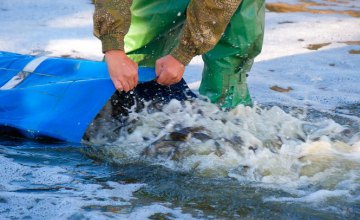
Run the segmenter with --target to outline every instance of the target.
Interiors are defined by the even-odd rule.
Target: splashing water
[[[206,178],[234,178],[241,184],[247,184],[258,187],[281,190],[291,194],[290,196],[280,197],[269,196],[263,199],[266,202],[296,202],[320,204],[324,202],[329,205],[333,199],[358,203],[360,199],[360,135],[358,125],[348,128],[339,124],[328,118],[309,119],[305,113],[296,109],[288,113],[278,107],[265,108],[240,106],[228,112],[221,111],[217,106],[199,100],[183,103],[173,100],[160,111],[151,111],[147,108],[138,113],[134,112],[129,115],[127,123],[123,124],[100,117],[93,124],[88,131],[91,135],[85,151],[89,156],[99,158],[117,164],[125,164],[140,161],[149,164],[164,166],[171,170],[189,173]]]

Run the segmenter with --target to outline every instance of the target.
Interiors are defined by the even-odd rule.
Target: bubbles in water
[[[149,111],[145,109],[139,113],[131,113],[127,119],[128,123],[123,127],[116,130],[116,135],[110,123],[105,127],[97,128],[99,133],[113,133],[109,136],[118,137],[114,140],[90,138],[90,143],[96,143],[96,145],[89,144],[89,154],[94,153],[100,155],[103,159],[118,163],[126,163],[130,161],[142,161],[152,164],[160,164],[170,169],[191,172],[201,176],[217,177],[225,176],[248,182],[255,182],[272,186],[281,186],[290,190],[306,188],[322,189],[331,190],[344,187],[340,186],[352,175],[359,179],[360,157],[359,138],[343,136],[347,129],[330,119],[312,120],[305,120],[306,116],[298,113],[296,117],[291,114],[284,112],[280,107],[265,108],[240,106],[228,112],[221,111],[217,106],[200,100],[182,103],[174,99],[160,111]],[[354,184],[359,188],[359,184]]]

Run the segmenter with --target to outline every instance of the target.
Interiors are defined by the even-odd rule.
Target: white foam
[[[152,204],[154,205],[140,207],[133,210],[132,211],[132,212],[128,214],[120,215],[119,217],[123,219],[148,219],[155,214],[164,214],[171,218],[172,219],[181,219],[185,220],[198,219],[202,219],[200,218],[193,218],[191,214],[184,214],[180,208],[172,209],[171,209],[167,207],[162,204]]]
[[[272,197],[264,199],[264,201],[269,202],[275,202],[273,201],[280,202],[291,202],[320,203],[326,202],[328,200],[335,197],[340,198],[338,197],[342,198],[347,199],[345,198],[350,198],[351,196],[348,191],[344,190],[337,190],[333,191],[327,190],[320,190],[305,196],[297,198],[291,197],[280,197],[278,198]]]
[[[291,115],[276,107],[268,109],[253,108],[240,106],[229,112],[223,112],[211,104],[200,101],[183,105],[174,100],[160,112],[150,114],[145,111],[140,113],[134,113],[130,115],[130,120],[135,118],[139,123],[131,124],[133,132],[128,134],[126,126],[119,135],[119,139],[110,144],[99,145],[107,159],[120,163],[125,161],[142,159],[151,163],[161,164],[175,170],[189,171],[208,176],[229,176],[244,181],[257,181],[269,184],[280,184],[289,188],[298,188],[309,184],[327,187],[343,180],[348,173],[356,169],[360,164],[357,159],[360,155],[358,146],[348,140],[339,139],[345,128],[329,119],[312,122]],[[191,138],[185,142],[179,144],[177,148],[170,146],[165,152],[166,144],[158,154],[155,148],[152,154],[144,157],[143,152],[155,141],[180,127],[200,127],[205,128],[201,131],[211,136],[210,140],[203,142],[195,138]],[[99,133],[103,133],[112,129],[105,127]],[[230,141],[242,140],[235,144]],[[171,157],[176,153],[176,160]],[[143,137],[150,139],[144,142]],[[328,176],[336,174],[336,178]],[[99,140],[94,141],[99,144]]]
[[[11,182],[15,182],[24,181],[26,178],[24,176],[31,173],[31,169],[29,167],[25,167],[17,163],[13,162],[13,160],[8,158],[6,158],[0,155],[0,162],[1,166],[0,173],[0,190],[3,191],[8,191],[15,190],[20,188],[22,187],[17,184]]]
[[[86,184],[78,183],[72,185],[73,189],[64,189],[57,191],[31,193],[13,192],[2,192],[1,195],[2,203],[0,203],[0,212],[3,218],[9,218],[16,215],[19,218],[30,216],[35,219],[65,219],[77,216],[86,216],[90,219],[106,219],[110,216],[118,216],[118,214],[111,210],[121,209],[130,205],[131,205],[130,200],[135,199],[132,194],[144,185],[140,184],[122,184],[111,182],[107,182],[104,186],[93,184]]]
[[[0,184],[0,212],[2,218],[25,218],[30,216],[34,219],[65,219],[77,216],[87,217],[90,219],[106,219],[110,216],[117,217],[117,213],[111,211],[113,206],[114,209],[131,205],[130,201],[136,199],[132,194],[145,185],[143,184],[125,184],[109,181],[101,185],[80,182],[76,179],[64,168],[57,166],[36,167],[18,163],[12,159],[6,158],[0,155],[0,177],[1,175]],[[100,211],[103,207],[105,211]],[[106,207],[110,208],[106,211]]]
[[[68,172],[66,169],[59,167],[42,167],[37,169],[32,169],[31,173],[32,177],[32,181],[31,179],[32,184],[51,185],[70,183],[73,179],[71,176],[65,174]]]

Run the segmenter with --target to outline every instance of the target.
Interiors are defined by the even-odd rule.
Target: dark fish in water
[[[178,150],[179,150],[181,144],[183,144],[183,141],[179,141],[167,140],[165,135],[163,137],[152,143],[150,146],[146,147],[142,153],[143,156],[159,157],[160,155],[163,156],[170,157]]]
[[[257,146],[249,146],[249,148],[248,149],[253,151],[255,154],[258,148]]]
[[[203,142],[211,139],[211,136],[203,132],[208,132],[204,127],[201,126],[197,127],[188,127],[180,129],[176,131],[171,132],[168,134],[163,136],[144,149],[141,155],[148,157],[156,157],[154,158],[164,157],[169,158],[173,160],[177,160],[183,157],[189,153],[186,147],[186,143],[190,138],[194,138],[199,140]]]
[[[216,149],[214,153],[215,153],[215,155],[219,156],[219,157],[225,154],[224,150],[221,148],[221,144],[219,142],[215,141],[215,143]]]
[[[208,135],[204,133],[195,132],[197,133],[193,133],[192,136],[192,137],[201,141],[204,142],[208,140],[212,139],[211,136]]]
[[[194,135],[200,138],[205,136],[206,134],[201,133],[197,133],[197,132],[206,130],[201,126],[199,127],[187,127],[182,129],[178,131],[171,132],[169,135],[170,139],[174,141],[184,141],[188,140],[189,137]]]
[[[242,146],[244,143],[241,137],[239,136],[235,136],[229,139],[227,138],[222,138],[220,139],[227,143],[231,144],[231,145],[236,147],[238,146]]]
[[[169,133],[163,136],[144,149],[142,155],[146,157],[163,158],[174,160],[178,160],[194,153],[189,145],[191,139],[195,139],[203,143],[210,140],[214,141],[214,148],[209,149],[208,153],[213,153],[219,157],[225,154],[225,150],[223,147],[224,144],[231,145],[237,149],[243,146],[244,142],[240,136],[235,136],[231,138],[225,138],[217,139],[212,137],[210,131],[201,126],[193,127],[189,127],[181,128],[181,125],[175,125],[175,131]]]
[[[276,136],[276,139],[273,139],[264,141],[264,146],[268,148],[271,152],[276,153],[280,150],[283,144],[283,142],[281,138],[282,137]]]

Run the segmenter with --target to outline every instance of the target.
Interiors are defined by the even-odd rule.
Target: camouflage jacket
[[[170,54],[186,66],[194,56],[203,54],[212,49],[217,44],[236,10],[239,6],[242,0],[191,0],[187,9],[185,24],[178,44]],[[102,41],[103,52],[114,49],[124,50],[124,38],[129,29],[131,20],[131,13],[130,8],[133,0],[95,0],[94,25],[94,35]]]

